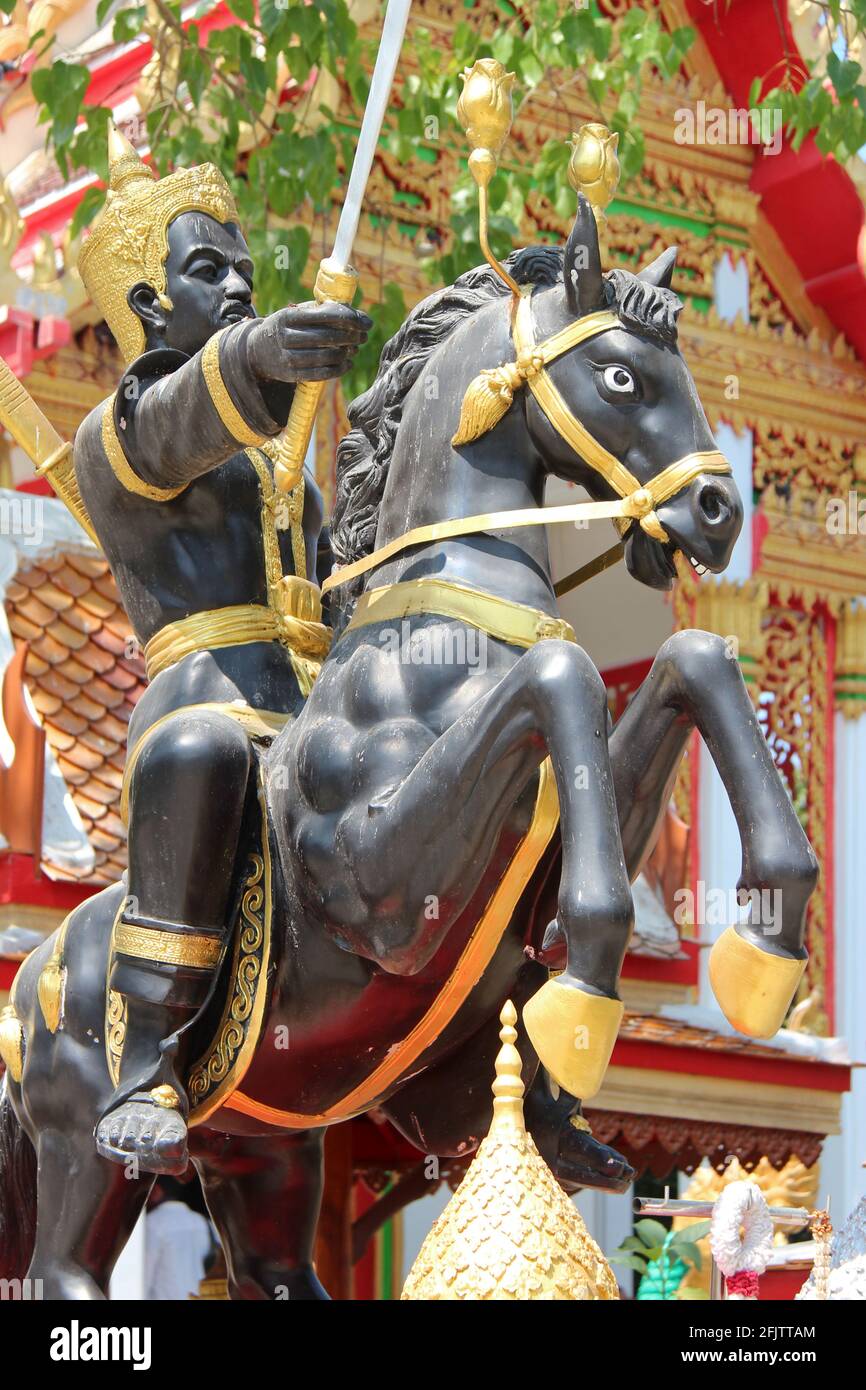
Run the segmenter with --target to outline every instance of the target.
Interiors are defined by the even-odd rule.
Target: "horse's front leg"
[[[615,990],[633,919],[633,905],[621,846],[607,740],[606,691],[587,653],[574,644],[547,639],[523,654],[497,685],[438,737],[395,791],[341,826],[341,852],[348,854],[370,900],[378,939],[366,948],[386,970],[412,975],[424,967],[471,895],[495,847],[505,814],[547,753],[551,758],[560,802],[562,863],[557,919],[568,946],[568,968],[561,977],[544,985],[523,1011],[527,1029],[540,1058],[562,1088],[585,1098],[598,1090],[623,1012]],[[423,908],[432,890],[451,906],[448,915],[431,924]]]
[[[709,750],[725,787],[739,831],[743,855],[739,889],[749,893],[752,904],[766,902],[765,890],[773,890],[774,911],[766,921],[761,913],[727,930],[714,945],[710,960],[710,979],[719,1004],[734,1027],[754,1037],[771,1037],[781,1025],[803,972],[806,955],[803,945],[806,907],[817,880],[818,866],[763,736],[737,662],[720,636],[689,629],[675,634],[662,646],[647,677],[615,729],[611,739],[611,758],[626,862],[632,879],[651,852],[688,736],[697,727]]]

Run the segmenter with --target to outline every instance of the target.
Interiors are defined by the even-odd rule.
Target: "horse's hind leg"
[[[51,1128],[38,1137],[38,1213],[36,1242],[28,1276],[31,1281],[41,1281],[41,1296],[47,1300],[98,1300],[108,1297],[108,1283],[115,1264],[134,1227],[153,1181],[152,1175],[134,1178],[124,1169],[97,1157],[91,1131],[67,1133]]]
[[[313,1252],[323,1186],[323,1129],[276,1135],[261,1137],[198,1135],[193,1159],[200,1176],[207,1204],[220,1236],[228,1267],[230,1297],[235,1300],[313,1300],[329,1298],[313,1268]]]

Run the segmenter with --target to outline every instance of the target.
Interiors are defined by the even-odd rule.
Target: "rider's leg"
[[[307,1300],[328,1299],[313,1267],[314,1247],[322,1193],[324,1128],[302,1132],[254,1137],[197,1134],[193,1158],[200,1176],[208,1207],[218,1230],[228,1265],[230,1297],[235,1300]]]
[[[188,1162],[186,1136],[187,1098],[176,1067],[181,1035],[206,1001],[228,931],[238,845],[247,797],[253,756],[246,734],[228,717],[216,712],[181,711],[147,737],[135,762],[130,785],[129,894],[116,927],[110,985],[127,1000],[127,1028],[117,1092],[96,1130],[97,1147],[102,1156],[124,1163],[132,1154],[146,1171],[182,1172]]]

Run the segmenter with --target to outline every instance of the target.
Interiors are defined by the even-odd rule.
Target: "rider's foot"
[[[569,1121],[560,1132],[558,1150],[552,1166],[556,1176],[566,1189],[589,1187],[617,1193],[623,1193],[634,1179],[635,1171],[624,1157],[611,1147],[595,1139],[588,1129],[576,1128]]]
[[[97,1152],[103,1157],[119,1164],[126,1164],[133,1160],[142,1171],[178,1176],[184,1173],[188,1165],[187,1124],[180,1110],[154,1101],[152,1093],[137,1093],[101,1119],[95,1133]]]

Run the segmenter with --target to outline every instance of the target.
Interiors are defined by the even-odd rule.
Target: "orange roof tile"
[[[80,876],[97,885],[117,881],[126,866],[125,832],[118,813],[128,720],[145,684],[141,660],[127,654],[135,650],[131,630],[106,561],[101,556],[59,553],[20,570],[6,588],[6,610],[14,637],[31,642],[25,670],[28,688],[45,728],[47,737],[95,853],[95,869],[82,876],[49,864],[52,873],[67,880]]]

